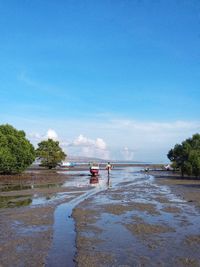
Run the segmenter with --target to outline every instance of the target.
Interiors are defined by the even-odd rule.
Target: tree
[[[184,141],[180,144],[176,144],[173,149],[170,150],[167,155],[168,157],[172,162],[174,167],[180,169],[182,176],[185,174],[189,175],[193,175],[197,177],[200,176],[200,134],[196,134],[191,138],[189,138]]]
[[[41,165],[50,169],[55,168],[61,161],[65,159],[66,155],[62,150],[59,145],[59,142],[51,139],[46,140],[48,141],[43,141],[38,144],[38,147],[36,151],[36,155],[41,159]]]
[[[35,159],[35,151],[33,145],[26,138],[25,132],[24,131],[20,131],[14,128],[13,126],[7,124],[5,125],[0,125],[0,173],[3,174],[11,174],[20,173],[26,169]]]

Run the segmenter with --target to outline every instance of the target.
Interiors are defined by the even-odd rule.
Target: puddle
[[[30,226],[22,227],[18,226],[17,231],[19,234],[23,236],[23,235],[25,236],[30,235],[31,237],[33,233],[37,233],[47,231],[49,230],[49,226],[43,225],[39,225],[41,226]]]
[[[52,203],[56,201],[59,201],[73,197],[74,197],[82,192],[86,192],[84,191],[73,191],[71,192],[63,192],[49,195],[45,197],[41,197],[36,195],[38,194],[30,195],[24,195],[4,196],[0,196],[0,209],[3,208],[15,208],[25,206],[32,206],[32,207],[40,205],[46,205]]]
[[[6,192],[15,191],[24,190],[31,189],[31,186],[27,185],[17,185],[3,184],[1,188],[0,187],[0,192]]]
[[[64,184],[62,183],[56,183],[54,184],[46,184],[40,185],[36,184],[26,185],[19,184],[15,185],[7,184],[3,184],[0,189],[0,192],[6,192],[17,191],[28,190],[42,188],[58,188],[62,186]]]
[[[20,195],[18,196],[0,196],[0,208],[12,208],[25,206],[29,206],[32,202],[31,196],[29,195],[30,196],[24,195]]]
[[[34,197],[32,200],[31,206],[32,204],[32,206],[41,205],[45,205],[50,203],[53,202],[60,200],[67,199],[73,197],[74,197],[74,195],[78,193],[80,194],[80,191],[73,191],[72,192],[68,192],[58,193],[50,196],[44,197]],[[81,192],[85,192],[83,191],[81,191]]]

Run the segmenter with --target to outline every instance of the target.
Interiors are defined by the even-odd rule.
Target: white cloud
[[[100,149],[105,150],[107,146],[105,142],[102,138],[97,138],[96,140],[92,139],[86,137],[81,134],[69,145],[74,146],[79,146],[94,147],[98,149]]]
[[[95,146],[99,149],[105,150],[107,146],[104,140],[100,138],[97,138],[95,142]]]
[[[38,132],[33,132],[28,134],[27,137],[32,141],[34,145],[36,145],[43,140],[50,139],[54,139],[52,140],[57,141],[58,139],[58,135],[55,130],[51,129],[47,129],[49,130],[45,133],[47,134],[41,134]]]
[[[41,135],[38,133],[32,133],[28,134],[28,136],[30,139],[39,140],[41,139]]]
[[[46,139],[53,139],[54,141],[58,140],[58,136],[55,130],[51,129],[48,129],[46,136],[45,140]]]
[[[95,143],[95,141],[86,137],[85,137],[81,134],[70,144],[73,146],[93,146]]]
[[[74,147],[78,148],[78,154],[79,152],[81,156],[94,157],[96,157],[104,159],[109,159],[110,155],[110,152],[108,151],[106,142],[101,138],[91,139],[81,134],[76,138],[68,145],[70,147]],[[72,150],[73,152],[73,149]]]
[[[134,151],[130,149],[126,146],[126,148],[125,146],[121,152],[122,158],[124,160],[125,160],[129,161],[134,160]]]

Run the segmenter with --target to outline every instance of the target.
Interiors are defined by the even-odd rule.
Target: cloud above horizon
[[[55,130],[51,129],[48,129],[46,133],[47,134],[42,134],[37,132],[31,133],[28,134],[28,138],[32,140],[34,144],[36,141],[37,143],[43,140],[51,139],[55,141],[59,140],[58,139],[58,135]]]
[[[129,161],[134,160],[134,154],[135,154],[133,150],[129,149],[127,146],[125,147],[121,150],[122,159]]]
[[[88,138],[81,134],[76,138],[72,141],[72,142],[68,144],[68,147],[75,147],[80,149],[79,153],[81,153],[81,156],[94,157],[96,157],[104,159],[109,159],[110,155],[110,153],[108,149],[107,150],[107,145],[105,141],[101,138],[92,139]]]
[[[58,135],[56,131],[52,129],[48,129],[46,133],[46,134],[33,133],[29,134],[28,133],[28,137],[36,147],[37,143],[43,140],[52,139],[55,141],[59,141],[61,146],[66,152],[71,151],[70,155],[80,156],[91,157],[95,157],[105,159],[109,159],[110,157],[110,153],[108,149],[107,150],[107,145],[105,141],[101,138],[91,139],[81,134],[73,140],[70,142],[71,141],[62,140]]]
[[[105,150],[107,146],[105,142],[102,138],[97,138],[96,140],[90,139],[81,134],[76,138],[75,138],[73,142],[69,145],[72,146],[91,146],[96,148],[99,149]]]
[[[85,121],[76,119],[64,121],[59,125],[59,122],[53,122],[54,128],[49,128],[45,134],[38,133],[40,131],[28,135],[31,141],[35,144],[43,139],[52,138],[59,141],[66,153],[71,156],[80,156],[97,157],[105,159],[112,159],[142,161],[152,161],[154,162],[167,161],[166,154],[171,147],[196,133],[200,132],[200,121],[185,121],[163,122],[138,121],[127,119],[112,119],[96,120],[89,120]]]

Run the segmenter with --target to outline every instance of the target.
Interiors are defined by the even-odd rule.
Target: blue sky
[[[170,1],[154,0],[150,1],[110,0],[93,1],[89,0],[74,1],[70,0],[61,1],[21,0],[0,0],[0,117],[1,123],[9,123],[18,128],[24,128],[33,143],[47,135],[47,130],[52,129],[68,154],[74,154],[95,155],[105,157],[155,161],[165,161],[168,149],[176,143],[196,132],[200,132],[200,110],[199,106],[200,94],[200,1]],[[98,142],[100,138],[104,143]]]

